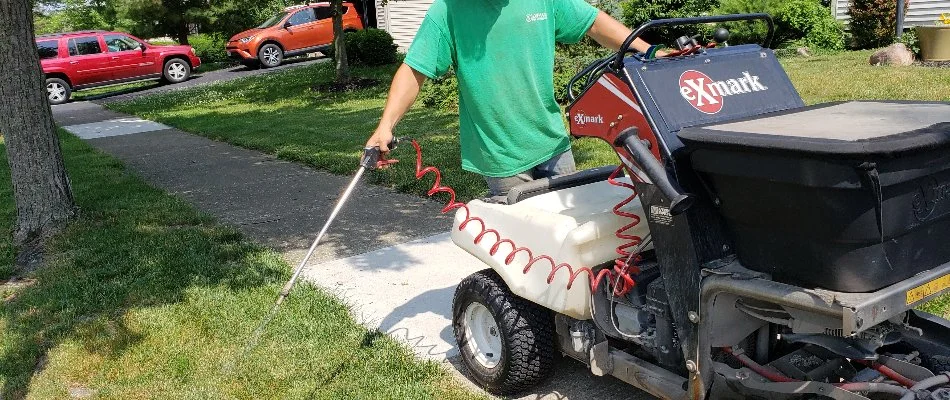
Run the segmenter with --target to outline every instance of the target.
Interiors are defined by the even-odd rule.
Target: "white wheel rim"
[[[496,367],[501,360],[502,341],[500,332],[494,318],[488,308],[477,302],[473,302],[466,309],[464,313],[464,328],[466,344],[470,351],[474,360],[484,367],[490,369]]]
[[[278,64],[279,60],[278,53],[278,49],[271,47],[266,47],[263,51],[263,57],[266,64],[272,66]]]
[[[175,80],[179,80],[183,79],[186,75],[186,67],[181,63],[171,63],[168,68],[168,74],[171,78]]]
[[[64,86],[60,84],[55,82],[47,83],[48,99],[52,101],[57,102],[64,100],[66,95],[66,90]]]

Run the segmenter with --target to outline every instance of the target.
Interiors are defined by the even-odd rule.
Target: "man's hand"
[[[379,147],[380,151],[384,155],[389,152],[388,144],[392,142],[394,138],[394,136],[391,130],[379,127],[369,139],[366,144],[366,147]]]

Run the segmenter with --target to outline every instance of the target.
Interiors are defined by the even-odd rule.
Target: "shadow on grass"
[[[80,342],[82,350],[96,357],[115,358],[144,337],[128,326],[123,315],[135,308],[160,306],[181,302],[189,289],[202,286],[223,287],[230,291],[240,291],[278,281],[282,273],[276,260],[269,260],[262,249],[244,241],[238,231],[213,224],[213,220],[190,209],[186,204],[150,187],[124,171],[120,163],[95,153],[71,135],[62,134],[61,138],[74,192],[81,208],[81,216],[52,244],[44,267],[35,272],[36,284],[22,289],[0,306],[3,322],[0,367],[3,382],[0,398],[23,398],[34,375],[42,372],[47,363],[47,351],[65,342]],[[9,179],[0,182],[5,210],[14,204],[8,196]],[[9,176],[5,159],[0,173]],[[3,218],[8,227],[12,220]]]

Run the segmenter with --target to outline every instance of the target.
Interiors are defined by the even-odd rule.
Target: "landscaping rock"
[[[872,65],[880,65],[907,66],[913,64],[914,60],[913,54],[903,43],[896,43],[876,52],[870,57],[869,62]]]

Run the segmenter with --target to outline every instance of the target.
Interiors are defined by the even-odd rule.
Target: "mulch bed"
[[[354,77],[347,83],[343,84],[333,82],[325,83],[313,86],[311,89],[318,92],[345,92],[367,88],[378,85],[382,82],[378,79]]]
[[[950,61],[919,61],[914,64],[920,66],[927,67],[946,68],[950,68]]]

